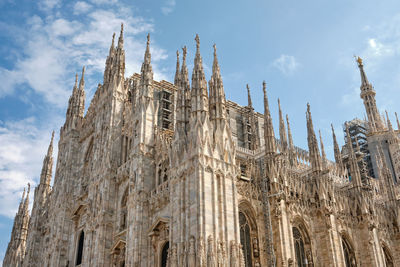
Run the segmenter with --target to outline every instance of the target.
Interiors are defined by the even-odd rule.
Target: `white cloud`
[[[37,183],[41,168],[43,159],[46,153],[50,139],[52,128],[59,124],[60,118],[56,118],[50,119],[44,127],[37,126],[38,123],[33,116],[28,118],[14,122],[0,122],[0,143],[2,144],[0,148],[0,204],[0,214],[8,217],[13,218],[17,209],[21,196],[24,187],[26,187],[28,182],[31,183],[31,191],[30,198],[32,203],[34,187]],[[55,144],[53,156],[57,154],[57,147]]]
[[[107,8],[88,8],[89,4],[82,2],[75,3],[74,10],[80,7],[81,17],[85,20],[77,21],[55,10],[42,18],[35,15],[27,20],[28,28],[18,36],[22,36],[23,50],[12,69],[7,69],[0,67],[0,77],[4,81],[0,85],[0,97],[11,94],[22,85],[27,85],[37,93],[44,96],[46,101],[60,107],[65,106],[73,85],[74,73],[84,65],[87,65],[87,77],[89,81],[92,74],[102,74],[113,32],[119,32],[120,24],[124,22],[124,34],[125,40],[124,45],[126,52],[126,76],[130,75],[140,70],[146,43],[144,34],[154,30],[154,24],[140,16],[135,16],[130,8],[120,5],[115,1],[101,1],[101,4],[108,4]],[[156,79],[162,79],[167,78],[157,64],[160,61],[166,59],[167,55],[165,51],[153,43],[151,47],[153,55],[153,67]],[[56,1],[43,1],[38,4],[53,8],[57,7]],[[97,86],[98,81],[86,82],[88,88]],[[98,0],[91,3],[99,4]]]
[[[162,8],[161,6],[161,10],[164,15],[168,15],[169,14],[174,10],[176,3],[176,1],[174,0],[166,0],[165,4]]]
[[[42,0],[38,2],[38,4],[39,8],[45,11],[48,11],[60,5],[61,4],[61,0]]]
[[[298,68],[299,64],[295,58],[294,56],[282,54],[279,58],[275,59],[272,65],[286,75],[290,75],[291,74]]]
[[[74,14],[76,15],[84,13],[86,13],[93,7],[88,3],[83,1],[79,1],[77,2],[76,2],[73,8],[74,10]]]

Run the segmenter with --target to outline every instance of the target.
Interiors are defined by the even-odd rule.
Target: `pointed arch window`
[[[244,214],[243,212],[239,212],[239,216],[240,234],[240,241],[242,245],[244,260],[245,258],[245,267],[251,267],[252,265],[251,245],[250,228],[248,220]]]
[[[345,265],[347,267],[356,267],[356,263],[355,254],[353,249],[349,242],[343,237],[342,240],[342,245],[344,257]]]
[[[76,260],[76,266],[77,266],[81,265],[83,256],[83,252],[84,238],[84,231],[82,231],[79,236],[78,246]]]
[[[127,187],[124,192],[124,194],[121,201],[121,205],[120,222],[120,229],[121,231],[125,229],[127,225],[127,205],[128,191],[128,187]]]
[[[166,242],[163,247],[163,248],[161,252],[161,267],[167,267],[169,245],[169,242]]]
[[[297,265],[299,267],[306,267],[307,265],[307,260],[304,245],[304,241],[302,236],[298,228],[297,227],[293,227],[293,237],[295,249],[295,253]]]

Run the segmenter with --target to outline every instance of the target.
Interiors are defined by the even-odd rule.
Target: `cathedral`
[[[314,129],[310,104],[305,105],[309,151],[294,146],[288,116],[283,114],[279,101],[279,135],[274,131],[265,82],[259,84],[264,96],[264,114],[254,111],[248,86],[248,106],[242,106],[226,99],[215,44],[211,78],[206,80],[200,50],[199,36],[195,38],[196,49],[191,79],[188,72],[186,47],[177,52],[176,74],[173,82],[153,80],[149,35],[140,74],[125,77],[125,55],[122,25],[119,40],[114,34],[105,65],[104,80],[98,87],[85,114],[85,67],[79,80],[77,75],[68,104],[65,122],[61,128],[54,179],[53,175],[53,133],[38,184],[34,190],[34,201],[31,214],[28,209],[30,188],[24,194],[14,221],[11,237],[4,260],[4,266],[70,267],[74,266],[121,267],[201,267],[318,266],[349,267],[362,266],[389,267],[400,266],[400,188],[398,184],[400,173],[400,129],[395,130],[388,117],[384,118],[379,112],[375,100],[375,91],[366,76],[361,58],[356,60],[361,76],[360,96],[365,104],[368,124],[367,136],[376,178],[372,178],[363,166],[363,152],[352,145],[353,141],[346,123],[346,144],[340,149],[332,126],[335,161],[327,160],[322,139],[318,140]]]

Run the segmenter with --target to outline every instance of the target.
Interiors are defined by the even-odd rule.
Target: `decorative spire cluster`
[[[117,47],[115,47],[115,33],[113,33],[112,42],[109,50],[109,54],[106,60],[106,64],[105,68],[104,75],[103,87],[108,88],[117,88],[117,85],[123,84],[124,80],[125,66],[125,53],[124,48],[123,25],[121,22],[121,26],[120,35],[118,41]]]
[[[312,167],[313,172],[316,173],[321,172],[323,168],[322,169],[322,164],[321,157],[319,151],[317,139],[314,131],[311,113],[310,109],[310,105],[311,104],[307,103],[307,110],[306,114],[307,122],[308,141],[309,153],[310,160]]]
[[[72,95],[70,96],[67,110],[66,115],[66,121],[64,127],[76,127],[77,122],[82,119],[84,115],[85,105],[85,92],[84,88],[85,84],[84,79],[85,67],[82,68],[82,73],[81,78],[79,82],[79,88],[78,85],[78,74],[76,74],[75,79],[75,83],[73,89]]]

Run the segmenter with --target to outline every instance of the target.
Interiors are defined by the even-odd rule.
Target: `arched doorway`
[[[161,262],[160,266],[163,267],[167,267],[168,259],[169,242],[166,242],[163,247],[161,251]]]
[[[244,259],[245,259],[245,267],[251,267],[252,265],[252,256],[251,245],[250,226],[248,220],[243,212],[239,212],[239,216],[240,236],[240,241],[242,246]]]
[[[357,266],[356,263],[355,253],[353,248],[347,239],[343,236],[342,239],[342,245],[344,258],[345,266],[348,267],[355,267]]]

